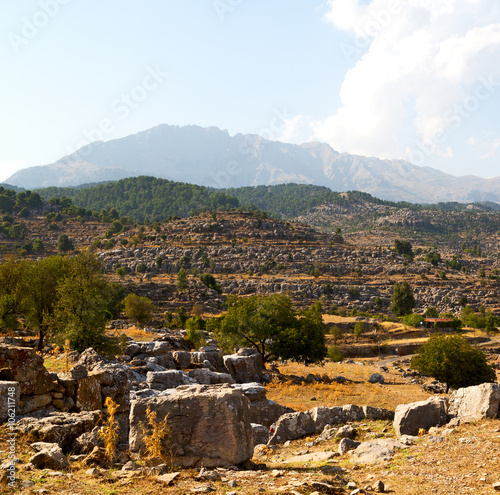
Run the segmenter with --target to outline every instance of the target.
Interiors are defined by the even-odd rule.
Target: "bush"
[[[344,358],[344,355],[338,346],[334,345],[331,345],[328,349],[328,356],[331,361],[336,362],[342,362]]]
[[[404,325],[413,327],[418,328],[420,328],[423,324],[425,322],[425,318],[418,314],[412,313],[403,317],[403,321]]]
[[[487,364],[486,357],[482,351],[473,347],[461,335],[433,335],[412,360],[411,367],[416,370],[429,375],[439,381],[446,383],[446,393],[450,387],[455,389],[477,385],[486,382],[495,382],[496,378],[495,370]]]
[[[150,322],[155,308],[151,300],[146,297],[141,297],[131,293],[124,300],[124,311],[125,315],[136,323],[142,326]]]
[[[145,273],[147,270],[147,265],[144,263],[139,263],[136,268],[137,273]]]
[[[72,241],[69,238],[67,234],[62,234],[59,236],[58,243],[58,250],[63,253],[72,250],[74,250],[74,246]]]
[[[353,333],[357,340],[365,331],[365,326],[363,322],[357,322],[354,327]]]

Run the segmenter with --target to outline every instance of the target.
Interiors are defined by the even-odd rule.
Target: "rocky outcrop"
[[[242,349],[237,354],[227,355],[223,357],[225,367],[237,383],[259,382],[262,378],[262,374],[264,367],[262,355],[253,349]]]
[[[447,423],[448,398],[443,397],[432,397],[425,401],[421,401],[408,404],[404,404],[398,405],[395,411],[394,424],[395,431],[398,437],[402,435],[410,435],[414,436],[418,435],[420,429],[427,430],[434,426],[439,426]]]
[[[38,355],[34,349],[27,347],[11,346],[0,343],[0,368],[2,371],[2,377],[10,381],[19,382],[21,399],[25,396],[42,395],[48,394],[55,388],[54,379],[44,366],[42,357]]]
[[[323,431],[329,425],[338,424],[356,421],[361,421],[365,419],[380,420],[386,420],[394,418],[394,413],[388,410],[367,406],[345,405],[344,406],[326,407],[321,406],[305,412],[297,413],[291,413],[281,416],[276,423],[271,426],[270,444],[280,443]]]
[[[226,384],[209,386],[197,385],[179,387],[166,396],[133,401],[130,414],[130,432],[129,443],[131,452],[143,452],[145,448],[143,426],[146,422],[146,411],[148,407],[156,413],[157,422],[167,418],[169,434],[163,441],[165,453],[170,456],[173,464],[189,467],[198,466],[212,467],[234,465],[241,463],[251,458],[253,454],[253,436],[250,418],[250,404],[242,392]]]
[[[18,420],[15,426],[15,431],[24,435],[29,434],[34,438],[40,441],[59,445],[63,451],[68,451],[72,446],[75,440],[84,433],[93,429],[97,422],[100,416],[100,411],[94,411],[73,414],[57,412],[48,414],[39,418],[35,417],[25,417]]]
[[[498,418],[500,413],[500,385],[491,383],[484,383],[480,385],[459,389],[451,394],[449,402],[448,414],[456,418],[461,421],[473,421],[486,418],[493,419]]]

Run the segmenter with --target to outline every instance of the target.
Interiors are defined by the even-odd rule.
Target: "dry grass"
[[[151,332],[147,332],[139,328],[135,327],[129,327],[131,328],[121,329],[119,332],[120,334],[124,334],[132,338],[137,341],[142,342],[148,342],[153,341],[158,339],[158,334]]]
[[[310,373],[321,376],[326,375],[331,379],[337,376],[342,376],[350,381],[344,384],[334,383],[329,384],[323,383],[297,385],[290,382],[279,383],[275,381],[267,386],[268,398],[299,411],[304,411],[319,406],[331,406],[348,404],[376,406],[394,410],[401,403],[424,400],[430,396],[419,385],[409,384],[403,379],[399,373],[384,373],[385,383],[381,385],[367,382],[372,373],[380,373],[380,367],[369,364],[362,366],[356,364],[336,363],[329,363],[322,366],[306,366],[296,363],[279,366],[281,374],[306,376]]]

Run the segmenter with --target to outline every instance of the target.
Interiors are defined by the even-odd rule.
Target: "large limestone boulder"
[[[94,411],[75,414],[71,414],[58,412],[48,414],[44,417],[39,418],[33,417],[27,417],[19,419],[15,426],[15,431],[24,435],[29,434],[35,439],[45,442],[54,443],[60,446],[62,450],[67,451],[71,448],[75,440],[84,433],[93,429],[100,417],[100,411]]]
[[[235,387],[241,390],[246,397],[250,400],[250,413],[252,423],[260,424],[269,427],[279,419],[284,414],[295,412],[293,409],[279,404],[274,401],[267,399],[265,387],[258,383],[245,383],[243,384],[236,384]]]
[[[225,367],[237,383],[260,382],[264,366],[262,355],[258,353],[248,355],[244,355],[237,353],[239,354],[227,355],[223,357]]]
[[[154,390],[159,390],[161,391],[178,387],[184,385],[194,384],[195,380],[189,376],[186,372],[179,370],[166,370],[168,371],[152,372],[148,372],[146,381],[149,387]]]
[[[296,412],[283,415],[275,424],[271,426],[269,444],[271,445],[281,443],[306,436],[316,432],[316,426],[311,416],[308,412]]]
[[[139,399],[132,402],[130,417],[130,430],[129,443],[131,452],[143,452],[145,448],[143,426],[147,424],[146,412],[148,407],[155,412],[157,421],[161,421],[167,416],[169,435],[163,441],[166,454],[171,456],[172,464],[188,467],[211,467],[235,465],[250,459],[253,455],[253,434],[250,419],[250,409],[249,402],[242,392],[226,384],[219,385],[195,385],[178,387],[167,396]]]
[[[491,383],[482,383],[484,384],[459,389],[451,394],[449,404],[448,414],[462,421],[472,421],[485,418],[494,419],[498,417],[500,412],[500,385]]]
[[[3,369],[7,369],[8,380],[19,382],[20,390],[20,395],[39,395],[46,394],[53,390],[55,386],[53,378],[44,366],[42,357],[36,353],[34,349],[26,347],[10,346],[4,344],[0,344],[0,369],[2,369],[2,374],[4,377]]]
[[[188,371],[188,376],[194,380],[199,384],[203,384],[208,385],[225,383],[232,384],[236,383],[232,376],[227,373],[221,373],[215,372],[205,368],[200,368]]]
[[[352,453],[352,461],[357,464],[377,464],[387,462],[393,457],[397,450],[406,448],[405,445],[393,439],[379,439],[361,443]]]
[[[402,404],[397,406],[394,419],[394,428],[398,437],[402,435],[418,435],[420,428],[427,430],[434,426],[439,426],[447,423],[448,398],[443,397],[432,397],[425,401],[421,401],[408,404]]]

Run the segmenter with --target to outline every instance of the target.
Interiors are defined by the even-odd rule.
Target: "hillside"
[[[51,186],[75,186],[86,183],[116,180],[127,177],[146,175],[216,188],[273,185],[288,183],[310,184],[327,187],[339,192],[354,190],[363,191],[385,200],[430,203],[438,201],[500,201],[500,178],[486,179],[472,176],[456,177],[428,167],[417,167],[403,160],[386,160],[337,152],[327,144],[315,142],[296,145],[267,140],[257,135],[231,135],[226,131],[210,127],[161,125],[136,134],[106,142],[94,142],[48,165],[27,168],[16,173],[6,181],[12,184],[30,189]]]
[[[114,207],[122,216],[126,216],[135,221],[164,221],[175,216],[186,217],[203,209],[210,210],[237,208],[251,211],[258,209],[277,219],[299,221],[325,232],[341,231],[346,234],[375,231],[379,231],[410,238],[423,244],[432,243],[460,250],[463,244],[470,248],[479,243],[491,254],[494,247],[490,241],[491,235],[500,231],[500,215],[498,203],[443,203],[424,205],[383,200],[358,191],[336,193],[325,187],[301,184],[287,184],[214,190],[194,185],[147,177],[138,177],[102,184],[73,188],[53,188],[39,189],[38,193],[47,200],[53,197],[69,197],[75,206],[96,212]]]

